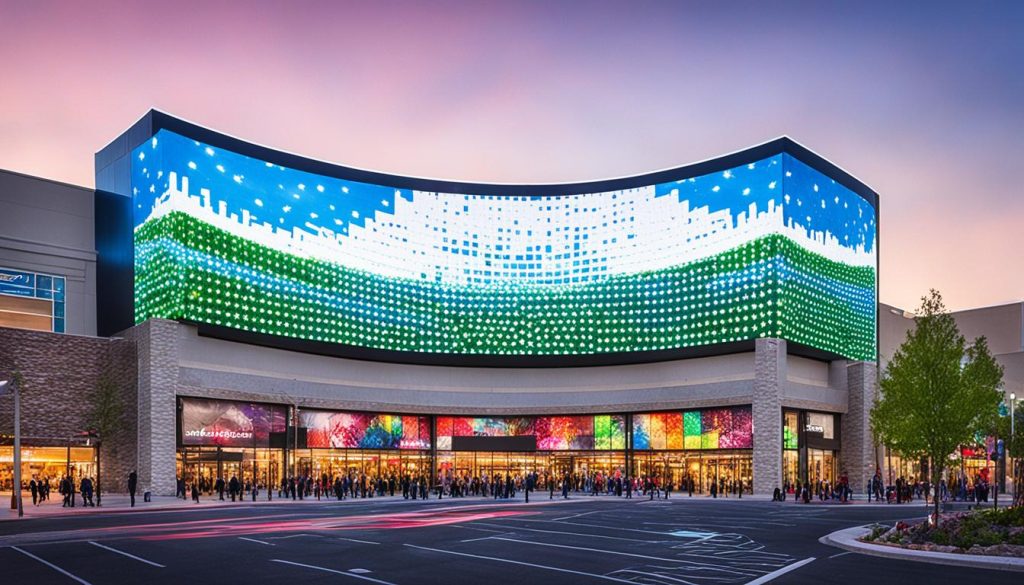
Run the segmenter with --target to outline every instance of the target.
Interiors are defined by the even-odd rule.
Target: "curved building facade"
[[[786,137],[712,160],[634,177],[566,184],[476,184],[397,176],[339,166],[261,147],[153,110],[96,155],[97,320],[99,333],[131,344],[135,394],[139,476],[156,492],[173,493],[176,476],[240,476],[271,484],[290,474],[426,475],[442,484],[452,477],[539,472],[553,475],[651,477],[677,486],[762,493],[800,481],[838,481],[845,474],[856,488],[874,469],[875,458],[867,423],[877,360],[878,195],[849,174]]]

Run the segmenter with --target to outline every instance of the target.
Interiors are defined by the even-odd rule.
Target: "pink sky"
[[[941,290],[955,309],[1024,299],[1024,265],[1019,248],[1024,228],[1024,194],[1014,176],[1024,158],[1023,11],[1019,3],[976,8],[955,4],[923,14],[884,3],[837,9],[795,4],[778,7],[752,2],[689,7],[682,3],[463,2],[151,3],[49,3],[0,0],[0,168],[92,186],[92,155],[152,107],[255,142],[317,158],[394,173],[486,182],[545,182],[594,179],[636,174],[712,157],[787,134],[856,175],[881,194],[881,301],[912,309],[929,287]]]

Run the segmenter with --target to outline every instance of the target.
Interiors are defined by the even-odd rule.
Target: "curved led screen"
[[[381,350],[469,356],[575,356],[657,351],[777,337],[852,359],[875,360],[876,213],[867,200],[786,152],[718,172],[633,188],[572,195],[520,196],[436,192],[365,183],[293,169],[217,147],[163,129],[131,152],[135,234],[135,320],[155,317],[186,320],[261,334]]]

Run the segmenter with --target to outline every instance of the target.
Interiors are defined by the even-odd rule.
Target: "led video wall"
[[[181,397],[179,402],[180,412],[181,440],[183,445],[192,446],[253,447],[268,447],[271,433],[283,433],[286,429],[287,412],[285,406],[257,403]]]
[[[501,417],[439,417],[437,421],[437,449],[442,450],[452,450],[452,437],[488,436],[493,437],[535,436],[537,450],[625,450],[625,417],[620,415],[579,416]]]
[[[637,450],[710,449],[753,449],[752,416],[751,406],[743,406],[679,412],[667,412],[640,414],[633,414],[633,448]]]
[[[517,197],[421,191],[350,181],[275,165],[162,130],[133,151],[131,180],[135,218],[135,316],[137,323],[153,317],[188,320],[264,334],[384,350],[462,355],[581,355],[673,349],[769,337],[779,337],[854,359],[875,360],[876,240],[875,210],[862,197],[786,153],[720,172],[632,189],[585,194]]]
[[[430,449],[430,417],[399,415],[311,410],[300,409],[299,414],[300,426],[307,427],[307,447],[312,448],[354,448],[377,449]]]

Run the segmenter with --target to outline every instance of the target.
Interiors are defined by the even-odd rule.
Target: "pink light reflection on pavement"
[[[513,511],[509,510],[467,512],[459,510],[450,512],[437,511],[363,515],[322,519],[303,519],[274,522],[226,522],[222,520],[189,522],[190,527],[184,527],[180,524],[170,525],[147,525],[132,527],[119,527],[120,530],[144,528],[158,534],[144,534],[139,539],[155,541],[223,537],[272,533],[347,530],[381,530],[419,528],[514,516],[533,515],[540,512]]]

